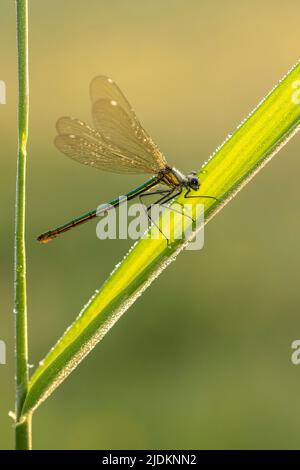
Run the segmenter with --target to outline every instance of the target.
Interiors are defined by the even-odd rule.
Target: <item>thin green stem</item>
[[[16,379],[16,449],[24,450],[31,448],[31,417],[27,417],[21,418],[22,407],[28,391],[28,346],[27,323],[26,275],[25,230],[25,207],[26,173],[26,151],[28,132],[28,112],[29,104],[28,81],[28,4],[27,0],[16,0],[17,28],[18,70],[19,97],[18,118],[18,151],[16,185],[16,202],[15,215],[14,276],[15,283],[14,300],[15,328]]]

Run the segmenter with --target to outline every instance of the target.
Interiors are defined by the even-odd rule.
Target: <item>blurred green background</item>
[[[299,199],[300,141],[297,135],[256,178],[207,226],[204,250],[184,252],[142,296],[71,376],[35,414],[33,440],[35,449],[197,448],[202,449],[263,448],[299,448],[299,408],[300,368],[291,364],[291,342],[300,337],[299,294]],[[162,2],[74,0],[44,2],[30,0],[30,136],[28,165],[27,216],[28,294],[30,362],[36,365],[71,322],[95,289],[100,286],[131,245],[130,241],[99,241],[95,235],[95,224],[90,223],[43,247],[34,240],[39,233],[86,211],[142,182],[143,178],[112,175],[83,167],[60,155],[53,145],[56,119],[62,115],[72,115],[91,123],[88,90],[90,80],[97,74],[108,74],[120,85],[146,128],[172,163],[184,171],[199,168],[201,164],[299,58],[299,29],[300,3],[295,0],[226,1],[166,0]],[[0,78],[7,84],[7,104],[0,107],[1,133],[1,227],[0,338],[7,342],[7,366],[0,365],[1,394],[0,407],[0,448],[5,449],[13,447],[13,428],[7,412],[14,407],[13,288],[13,245],[16,149],[17,68],[16,63],[14,1],[0,0]]]

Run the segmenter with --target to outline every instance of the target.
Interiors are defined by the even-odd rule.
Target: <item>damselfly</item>
[[[98,76],[91,81],[90,90],[94,128],[77,119],[62,117],[57,122],[57,130],[58,134],[55,139],[55,145],[61,152],[80,163],[106,171],[118,173],[143,174],[150,174],[155,175],[142,185],[129,192],[125,197],[129,200],[139,197],[140,203],[145,196],[158,195],[158,199],[154,204],[166,204],[185,190],[184,198],[191,197],[217,199],[212,196],[190,196],[191,189],[197,191],[201,185],[196,172],[191,172],[186,176],[174,167],[169,166],[164,156],[148,134],[143,128],[128,101],[113,80],[104,76]],[[46,243],[61,234],[99,215],[99,211],[95,209],[67,223],[40,235],[37,240],[42,243]],[[103,211],[110,207],[116,207],[121,203],[119,198],[104,205]],[[153,189],[159,185],[164,185],[163,189]],[[146,208],[148,215],[152,204]]]

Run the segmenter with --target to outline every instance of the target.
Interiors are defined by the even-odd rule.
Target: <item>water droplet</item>
[[[16,420],[16,415],[13,411],[9,411],[8,414],[9,417],[13,419],[14,423]]]

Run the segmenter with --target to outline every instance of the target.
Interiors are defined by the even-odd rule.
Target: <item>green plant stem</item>
[[[32,438],[31,440],[32,432],[32,415],[30,414],[16,424],[15,429],[16,430],[15,435],[16,439],[15,440],[15,446],[16,450],[31,450],[32,448]]]
[[[19,99],[18,118],[18,151],[16,185],[15,233],[14,258],[14,273],[15,287],[14,296],[15,332],[16,376],[16,424],[15,428],[16,438],[16,449],[24,450],[31,448],[31,415],[20,420],[22,407],[28,390],[28,355],[27,320],[26,277],[25,229],[25,201],[26,179],[26,151],[28,132],[28,112],[29,104],[28,81],[28,4],[27,0],[16,0],[17,30],[18,70]]]

